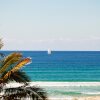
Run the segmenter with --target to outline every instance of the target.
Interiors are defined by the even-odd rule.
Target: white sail
[[[48,54],[51,54],[51,50],[49,48],[48,50]]]

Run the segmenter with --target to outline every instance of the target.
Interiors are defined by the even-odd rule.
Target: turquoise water
[[[31,64],[27,67],[24,68],[24,69],[32,78],[32,80],[39,81],[100,81],[100,52],[52,52],[52,54],[50,55],[47,54],[47,52],[24,52],[25,55],[28,56],[32,57],[32,64]]]
[[[37,81],[56,82],[100,82],[100,51],[53,51],[49,56],[47,52],[48,51],[19,51],[24,54],[22,55],[25,57],[31,57],[33,62],[20,70],[24,70],[30,77],[32,81]],[[79,86],[73,85],[75,86],[43,86],[43,87],[47,92],[49,96],[54,97],[66,97],[66,95],[71,96],[77,96],[100,95],[100,86]],[[0,51],[6,55],[12,52],[13,51]],[[87,84],[89,83],[85,83]]]
[[[60,97],[73,96],[96,96],[100,95],[100,86],[63,86],[65,87],[61,86],[56,87],[58,86],[50,86],[52,87],[45,86],[47,87],[42,87],[47,91],[48,91],[49,96],[54,97]]]

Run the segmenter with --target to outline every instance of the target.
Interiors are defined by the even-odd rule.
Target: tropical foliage
[[[22,67],[32,61],[31,60],[30,58],[24,58],[21,53],[17,52],[13,52],[15,53],[12,53],[5,57],[2,57],[0,60],[0,100],[24,100],[30,98],[30,100],[47,100],[47,95],[45,91],[39,87],[30,86],[29,84],[30,80],[30,79],[27,75],[26,73],[21,70]],[[7,87],[6,85],[10,83],[8,82],[14,82],[21,83],[21,86],[17,87]],[[0,43],[1,46],[4,46],[2,45],[4,44]],[[1,39],[0,41],[1,43]]]

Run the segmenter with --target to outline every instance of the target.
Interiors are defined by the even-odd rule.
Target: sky
[[[100,0],[0,0],[0,38],[2,38],[4,43],[4,48],[3,46],[2,50],[46,50],[51,49],[51,50],[78,51],[100,51]]]

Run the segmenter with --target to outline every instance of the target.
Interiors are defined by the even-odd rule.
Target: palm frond
[[[10,76],[9,77],[5,79],[3,78],[4,76],[2,74],[1,80],[2,78],[1,82],[2,80],[1,84],[3,82],[4,83],[8,83],[12,81],[19,82],[19,83],[23,83],[27,84],[27,82],[30,82],[30,78],[25,72],[21,71],[15,71],[17,72],[12,72]],[[5,75],[5,74],[4,73],[4,75]]]
[[[31,62],[31,59],[29,58],[25,58],[23,59],[10,71],[14,72],[18,70],[25,65],[30,62]]]
[[[7,68],[13,64],[17,63],[22,57],[23,56],[19,53],[13,53],[4,58],[3,62],[2,60],[1,70],[0,68],[0,73],[4,73],[2,72],[6,71]]]
[[[13,80],[17,82],[22,83],[30,82],[30,78],[25,72],[19,71],[15,71],[17,72],[12,72],[11,76],[10,74],[10,79],[8,80]]]
[[[6,95],[8,94],[1,96],[1,99],[0,100],[2,99],[3,100],[21,100],[21,98],[26,98],[26,96],[27,96],[25,92],[21,92],[23,93],[19,93],[11,94],[13,93]]]
[[[28,97],[32,99],[33,100],[47,100],[47,95],[45,91],[41,88],[37,87],[33,87],[29,86],[28,87],[24,86],[20,86],[22,87],[10,88],[6,89],[5,91],[5,95],[9,97],[9,95],[11,99],[12,98],[11,100],[14,100],[14,98],[23,98],[24,96],[24,98]]]
[[[33,94],[31,96],[33,97],[31,98],[36,97],[41,100],[47,100],[47,94],[42,88],[33,86],[34,87],[29,86],[25,88],[27,89],[27,91],[31,93],[29,94]]]
[[[4,75],[3,79],[5,80],[10,77],[11,74],[17,71],[26,64],[30,62],[32,60],[30,58],[26,58],[24,59],[17,64],[17,65],[12,68],[13,69],[9,71]]]

